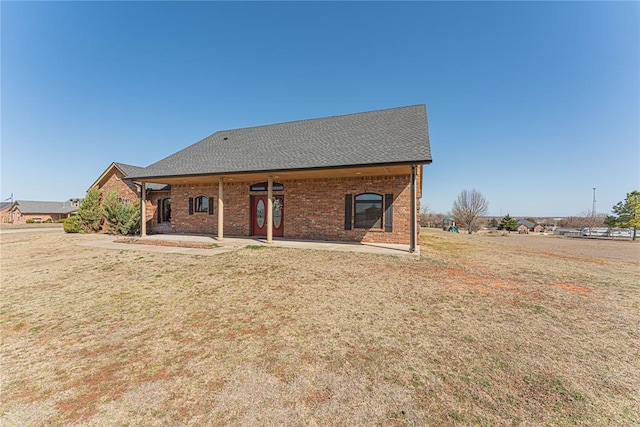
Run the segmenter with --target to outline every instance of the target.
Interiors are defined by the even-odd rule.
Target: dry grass
[[[640,425],[640,245],[627,242],[599,242],[534,236],[484,237],[430,231],[422,235],[422,260],[416,261],[381,256],[279,249],[245,250],[208,257],[96,249],[76,245],[91,236],[24,233],[1,236],[2,301],[0,307],[2,346],[1,425],[544,425]]]

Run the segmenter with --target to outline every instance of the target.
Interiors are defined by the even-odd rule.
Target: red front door
[[[266,214],[267,210],[267,196],[263,195],[259,196],[252,196],[251,208],[252,222],[252,227],[253,235],[260,236],[267,236],[267,230]],[[284,237],[284,196],[274,196],[273,209],[273,237]]]

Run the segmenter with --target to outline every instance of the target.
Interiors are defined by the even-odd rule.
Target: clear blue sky
[[[595,186],[598,212],[607,212],[630,191],[640,188],[640,2],[462,2],[354,3],[79,2],[1,2],[1,198],[61,201],[82,195],[113,160],[144,167],[219,130],[426,103],[434,163],[425,168],[423,201],[435,212],[447,212],[461,190],[475,188],[488,198],[491,215],[567,216],[590,210]]]

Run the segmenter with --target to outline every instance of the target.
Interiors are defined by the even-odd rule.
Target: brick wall
[[[113,167],[113,170],[106,178],[103,185],[99,187],[102,192],[104,198],[110,191],[115,191],[122,200],[127,200],[132,203],[135,203],[139,201],[139,195],[136,186],[132,181],[124,180],[124,176],[120,171]]]
[[[8,206],[1,210],[0,211],[0,222],[3,223],[8,223],[12,222],[12,217],[9,212],[9,208],[13,205],[8,205]]]
[[[306,180],[279,180],[284,186],[284,192],[273,192],[284,195],[284,237],[290,239],[353,241],[380,243],[397,243],[408,244],[410,240],[410,175],[395,176]],[[172,231],[179,233],[217,234],[217,204],[218,182],[210,184],[194,185],[174,185],[171,192],[172,208]],[[368,192],[382,194],[393,194],[393,231],[356,229],[344,230],[345,206],[345,194],[359,194]],[[250,195],[266,194],[266,192],[249,192],[249,186],[256,182],[224,183],[224,234],[231,236],[250,236]],[[213,216],[206,213],[188,213],[188,198],[202,195],[210,197],[214,204]],[[419,212],[419,200],[416,204],[416,212]]]

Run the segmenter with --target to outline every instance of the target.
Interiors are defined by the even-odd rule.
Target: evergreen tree
[[[627,194],[625,200],[620,202],[613,206],[612,210],[615,215],[611,217],[608,217],[608,222],[622,228],[633,228],[632,240],[636,241],[636,236],[637,228],[640,227],[640,191],[635,190]]]
[[[502,218],[502,219],[498,227],[500,230],[515,231],[517,230],[517,221],[508,214]]]
[[[101,191],[93,186],[87,192],[85,197],[80,204],[78,210],[78,222],[85,232],[95,232],[100,230],[102,221],[104,214],[100,205]]]

